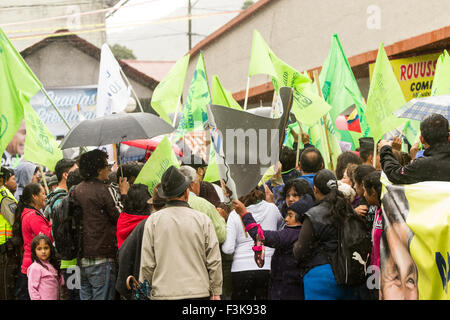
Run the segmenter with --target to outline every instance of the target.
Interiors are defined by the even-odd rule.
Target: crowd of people
[[[338,223],[352,214],[364,222],[371,245],[369,264],[380,267],[380,241],[383,231],[383,220],[381,204],[381,169],[393,184],[408,184],[424,181],[450,181],[450,146],[449,123],[442,115],[433,114],[420,123],[421,141],[425,152],[418,152],[417,146],[412,146],[409,153],[401,152],[401,138],[378,141],[375,162],[373,138],[361,138],[359,150],[343,152],[338,158],[334,171],[326,169],[320,151],[310,144],[307,133],[300,137],[306,144],[297,161],[296,148],[282,147],[276,174],[264,184],[257,186],[248,194],[233,200],[227,190],[222,189],[220,181],[212,183],[203,180],[207,163],[183,162],[179,168],[171,166],[162,175],[160,183],[151,191],[146,185],[133,183],[144,165],[139,162],[123,163],[113,172],[106,153],[97,149],[81,154],[76,160],[62,159],[56,165],[53,179],[43,179],[41,170],[34,164],[23,160],[15,170],[2,167],[0,174],[0,271],[0,299],[37,300],[137,300],[136,290],[126,284],[134,277],[140,284],[146,298],[157,300],[201,299],[290,300],[344,299],[376,300],[383,296],[378,289],[369,288],[365,283],[355,286],[338,285],[330,260],[339,247]],[[69,196],[73,196],[81,212],[80,247],[76,259],[64,260],[55,238],[55,214]]]

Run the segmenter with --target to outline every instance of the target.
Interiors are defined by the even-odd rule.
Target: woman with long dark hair
[[[30,183],[24,188],[15,212],[15,221],[13,229],[13,232],[15,236],[22,239],[23,245],[23,258],[20,272],[16,284],[16,296],[18,300],[29,300],[27,270],[32,263],[31,252],[31,242],[37,235],[42,234],[46,235],[53,242],[51,231],[51,226],[50,221],[46,219],[40,210],[45,206],[46,197],[44,189],[39,183]]]
[[[116,233],[119,250],[122,244],[128,236],[139,223],[150,215],[152,207],[150,203],[151,197],[147,186],[143,184],[135,184],[131,185],[124,202],[124,208],[117,221],[117,229]]]
[[[305,300],[331,300],[354,299],[353,291],[349,288],[340,286],[337,284],[330,264],[328,259],[336,252],[338,244],[338,222],[353,211],[350,203],[338,189],[338,185],[336,177],[334,173],[327,169],[321,169],[314,177],[314,193],[317,201],[316,205],[305,213],[306,216],[297,241],[295,242],[293,252],[301,266],[303,275]]]
[[[222,246],[222,251],[226,254],[234,254],[231,268],[232,288],[231,300],[258,300],[267,299],[268,295],[268,288],[271,264],[271,259],[275,249],[268,247],[265,248],[265,252],[264,265],[260,268],[255,261],[255,253],[252,249],[254,242],[252,238],[246,231],[242,220],[239,214],[233,210],[230,214],[227,221],[227,230],[226,239]],[[274,204],[265,201],[265,194],[256,187],[248,194],[238,199],[252,214],[255,221],[265,230],[270,230],[274,231],[278,229],[282,221],[282,217]]]

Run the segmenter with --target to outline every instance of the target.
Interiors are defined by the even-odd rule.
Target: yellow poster
[[[417,97],[420,92],[422,98],[431,95],[432,80],[433,81],[436,68],[437,59],[441,53],[435,53],[426,55],[390,60],[392,67],[407,102],[408,101]],[[373,70],[375,64],[373,63],[369,65],[370,80],[372,76]]]
[[[383,215],[383,230],[380,247],[381,269],[380,297],[385,300],[397,299],[416,300],[450,300],[450,294],[449,284],[450,276],[450,182],[431,181],[408,185],[385,185],[385,191],[382,199]]]

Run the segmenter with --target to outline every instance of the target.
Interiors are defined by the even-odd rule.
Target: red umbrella
[[[122,142],[123,144],[143,149],[153,152],[161,141],[162,141],[163,136],[159,136],[151,139],[141,139],[133,140]],[[181,157],[183,154],[181,149],[175,144],[173,144],[172,147],[174,151],[177,155]]]

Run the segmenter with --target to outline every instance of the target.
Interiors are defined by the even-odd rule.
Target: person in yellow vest
[[[13,235],[12,226],[14,223],[14,214],[17,204],[17,202],[13,195],[17,188],[17,185],[13,171],[3,167],[0,170],[0,300],[10,300],[15,299],[14,291],[15,285],[15,277],[20,260],[19,254],[14,248],[11,239]]]

